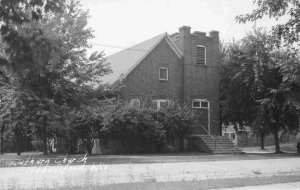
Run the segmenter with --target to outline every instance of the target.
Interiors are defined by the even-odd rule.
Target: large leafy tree
[[[0,2],[0,16],[1,28],[0,28],[2,40],[5,45],[5,52],[7,56],[0,59],[0,64],[6,68],[6,70],[10,71],[15,80],[13,85],[21,91],[33,91],[32,84],[32,78],[39,78],[43,85],[39,88],[45,88],[43,94],[44,98],[48,90],[48,86],[46,85],[45,74],[43,66],[49,59],[54,51],[49,51],[52,49],[53,45],[50,40],[44,37],[42,30],[35,28],[29,32],[24,31],[22,27],[29,25],[34,22],[39,22],[44,13],[48,13],[52,12],[61,11],[63,7],[63,1],[57,0],[52,0],[48,1],[44,0],[33,1],[17,0],[12,1],[4,0]],[[25,113],[20,112],[21,116],[13,119],[14,122],[17,129],[21,128],[24,123]],[[20,136],[19,130],[16,130],[16,136],[18,140]],[[16,97],[19,97],[17,93]],[[11,115],[11,118],[15,116]],[[40,71],[41,75],[38,74]]]
[[[3,40],[6,45],[7,59],[1,59],[1,63],[10,71],[15,78],[17,82],[14,83],[19,91],[26,92],[38,102],[37,106],[33,115],[31,123],[35,124],[42,137],[44,146],[44,153],[47,154],[47,129],[52,118],[56,118],[53,113],[54,109],[66,104],[69,106],[78,107],[92,90],[92,86],[96,83],[100,81],[100,77],[109,72],[108,65],[104,65],[103,53],[94,52],[89,57],[87,51],[90,47],[87,41],[93,37],[91,28],[87,27],[88,12],[81,9],[79,2],[75,0],[61,1],[57,0],[49,1],[21,1],[1,1],[0,18],[3,23],[1,29]],[[55,110],[60,116],[59,111]]]
[[[221,66],[221,92],[220,99],[221,105],[221,109],[222,123],[226,125],[233,124],[236,130],[243,129],[244,125],[248,125],[252,122],[256,108],[256,103],[253,99],[252,87],[254,80],[250,78],[243,80],[237,80],[244,77],[247,75],[251,75],[253,71],[252,65],[245,62],[250,62],[244,54],[244,50],[242,42],[233,42],[226,44],[225,49],[225,55],[223,58]],[[240,73],[242,66],[244,72]],[[245,64],[242,64],[243,61]]]
[[[299,45],[300,33],[299,26],[300,28],[300,22],[299,18],[300,14],[300,2],[297,0],[254,0],[253,3],[257,6],[251,13],[237,16],[236,19],[239,23],[254,22],[261,19],[265,16],[277,20],[283,17],[287,18],[287,21],[282,24],[278,24],[272,27],[273,35],[279,40],[276,42],[280,43],[281,38],[288,44],[295,44]]]
[[[280,152],[278,132],[281,130],[286,130],[295,128],[297,126],[296,107],[289,97],[294,97],[290,90],[286,86],[285,69],[282,65],[284,59],[286,63],[293,63],[298,60],[297,58],[285,57],[286,53],[284,49],[278,50],[273,48],[274,42],[274,38],[261,30],[256,30],[252,33],[250,33],[237,44],[230,47],[224,63],[234,63],[236,68],[230,75],[231,77],[227,78],[227,85],[228,89],[224,91],[229,93],[225,97],[224,101],[229,103],[233,101],[234,109],[238,109],[240,113],[235,113],[238,111],[228,112],[227,114],[230,122],[235,122],[235,115],[240,115],[243,120],[247,121],[253,125],[255,130],[265,133],[270,132],[274,135],[276,147],[276,152]],[[240,95],[239,91],[246,91],[246,94]],[[234,102],[240,98],[246,102],[240,101]],[[237,89],[237,84],[242,88]],[[236,91],[236,93],[231,93],[229,92]],[[248,114],[252,114],[250,118]],[[251,113],[247,111],[252,110]]]
[[[277,24],[272,27],[272,36],[276,39],[273,44],[279,47],[283,45],[289,50],[285,52],[286,56],[285,59],[281,59],[280,64],[284,79],[284,85],[282,85],[281,89],[285,88],[284,92],[288,92],[286,97],[295,104],[299,111],[300,93],[300,70],[299,63],[297,58],[299,54],[300,22],[299,18],[300,14],[300,2],[297,0],[253,0],[256,7],[251,13],[237,16],[236,19],[239,23],[255,22],[261,19],[266,16],[272,19],[278,20],[282,18],[281,24]],[[294,61],[290,60],[294,59]],[[299,116],[300,121],[300,113]]]
[[[282,18],[281,24],[277,24],[272,27],[273,45],[279,46],[284,45],[287,50],[285,53],[285,57],[281,60],[280,65],[283,69],[282,70],[284,77],[284,87],[290,91],[290,95],[293,94],[293,95],[289,97],[291,101],[298,105],[300,101],[299,93],[300,91],[299,87],[300,85],[300,68],[299,63],[297,60],[299,53],[300,22],[299,18],[300,14],[300,2],[297,0],[254,0],[253,2],[257,7],[250,13],[242,15],[237,15],[236,20],[240,23],[255,22],[267,16],[271,19],[278,20]],[[290,60],[294,59],[294,61]]]

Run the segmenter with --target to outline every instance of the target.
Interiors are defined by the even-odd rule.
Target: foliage
[[[103,119],[100,111],[98,105],[97,106],[93,105],[88,105],[90,106],[85,106],[78,110],[73,110],[71,114],[71,119],[70,123],[71,131],[74,131],[75,137],[76,139],[80,139],[82,141],[86,148],[88,154],[92,154],[91,153],[93,147],[94,139],[98,138],[100,134],[100,130],[102,127],[101,122],[102,124]]]
[[[30,143],[32,143],[34,150],[39,151],[43,151],[43,142],[40,140],[34,140]]]
[[[248,64],[245,62],[251,62],[246,57],[243,52],[241,42],[232,42],[225,46],[226,51],[222,61],[221,68],[220,94],[220,102],[222,123],[226,125],[233,124],[238,131],[238,127],[242,129],[244,125],[249,125],[252,121],[256,108],[256,102],[252,98],[253,95],[251,86],[253,82],[253,79],[240,80],[236,79],[239,77],[242,78],[240,70],[246,71],[243,74],[245,75],[247,70],[250,73],[252,69],[252,64]]]
[[[145,107],[140,108],[129,105],[118,104],[109,109],[104,117],[105,118],[101,132],[102,137],[110,138],[119,140],[129,148],[129,152],[133,152],[140,148],[145,148],[145,151],[151,151],[154,147],[155,151],[159,151],[161,147],[165,144],[168,138],[182,137],[182,138],[191,133],[192,129],[193,116],[192,111],[174,104],[162,109],[156,110],[150,107],[145,108]]]
[[[236,122],[236,115],[238,119],[239,111],[241,111],[240,117],[243,121],[252,125],[257,132],[270,132],[274,134],[276,145],[276,152],[280,152],[278,134],[279,130],[291,130],[297,128],[296,105],[291,101],[291,97],[297,96],[291,89],[287,87],[285,75],[285,66],[296,61],[296,57],[286,57],[286,49],[273,49],[274,39],[265,32],[256,29],[254,32],[249,34],[239,42],[230,46],[226,59],[224,60],[225,66],[229,65],[227,69],[233,71],[226,74],[229,75],[224,77],[225,88],[224,90],[225,96],[224,101],[230,109],[225,110],[229,116],[227,118],[229,122]],[[232,69],[231,65],[235,65],[236,69]],[[241,96],[240,91],[245,94]],[[295,84],[295,88],[300,87]],[[261,129],[262,125],[265,129]],[[236,100],[241,99],[241,101]]]
[[[162,126],[157,122],[153,119],[154,110],[150,108],[139,108],[128,105],[121,104],[117,104],[114,108],[109,110],[106,114],[103,127],[101,131],[102,136],[108,138],[113,139],[117,139],[127,145],[125,145],[129,152],[133,152],[137,145],[141,146],[155,144],[155,146],[161,143],[166,135],[164,130]]]
[[[34,126],[32,131],[43,139],[44,145],[44,153],[46,153],[46,138],[57,130],[56,126],[64,126],[66,130],[69,126],[62,124],[58,125],[58,122],[63,120],[64,114],[64,105],[73,109],[81,107],[81,104],[86,104],[93,89],[93,86],[100,81],[100,77],[110,72],[109,66],[104,63],[103,52],[95,52],[88,56],[87,49],[89,49],[88,40],[93,37],[91,28],[87,27],[88,12],[82,10],[78,0],[74,0],[62,1],[58,0],[38,1],[24,1],[1,1],[0,18],[2,22],[1,29],[2,39],[5,44],[4,49],[8,56],[1,57],[0,63],[8,74],[10,80],[14,90],[17,94],[25,94],[33,100],[23,101],[24,104],[19,107],[29,110],[29,112],[21,111],[23,117],[17,117],[11,118],[14,122],[25,123]],[[12,14],[8,13],[12,10]]]
[[[188,135],[192,133],[193,123],[195,116],[192,110],[187,107],[183,106],[184,107],[177,105],[179,104],[171,104],[161,109],[156,111],[155,119],[159,121],[164,127],[166,130],[167,134],[166,134],[168,138],[180,137]]]
[[[273,18],[277,20],[282,17],[288,17],[288,21],[283,24],[278,24],[272,28],[273,32],[273,36],[277,37],[277,45],[279,45],[281,41],[281,37],[288,44],[298,43],[300,38],[299,31],[300,24],[299,20],[300,12],[300,2],[297,0],[254,0],[254,3],[257,7],[250,14],[240,15],[236,17],[236,20],[241,23],[249,22],[254,22],[261,19],[265,16],[269,16],[269,18]]]

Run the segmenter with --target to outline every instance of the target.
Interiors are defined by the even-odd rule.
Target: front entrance
[[[206,135],[210,134],[210,114],[209,103],[207,99],[194,99],[192,105],[194,112],[196,115],[196,127],[193,132],[195,134]]]

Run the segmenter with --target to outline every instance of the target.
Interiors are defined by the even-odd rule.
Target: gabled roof
[[[169,34],[165,33],[140,43],[136,45],[116,53],[107,57],[106,59],[106,63],[110,63],[110,66],[113,72],[113,73],[107,75],[102,78],[104,84],[105,83],[111,84],[120,79],[121,80],[125,78],[158,44],[164,39],[165,39],[177,56],[181,58],[182,57],[182,53],[181,52],[172,41],[168,35]]]

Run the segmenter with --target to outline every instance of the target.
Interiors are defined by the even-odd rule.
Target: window
[[[131,105],[136,107],[140,107],[140,100],[138,99],[131,99],[130,103]]]
[[[170,100],[162,99],[156,99],[158,100],[154,100],[154,102],[156,106],[157,109],[164,108],[165,108],[169,105],[171,101]]]
[[[160,67],[159,70],[159,80],[163,80],[167,81],[168,79],[168,69],[163,67]]]
[[[201,108],[208,109],[209,107],[209,103],[207,99],[194,99],[192,102],[192,107],[195,108]]]
[[[206,48],[205,46],[197,45],[196,48],[196,64],[202,65],[206,65]]]

